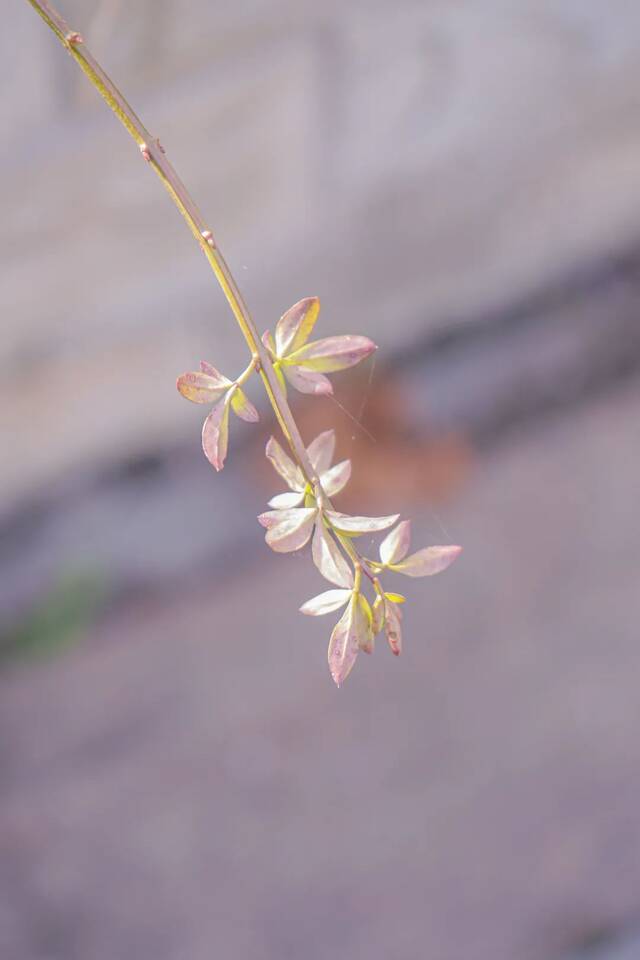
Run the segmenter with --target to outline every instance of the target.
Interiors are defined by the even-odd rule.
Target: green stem
[[[253,369],[258,369],[271,405],[287,442],[305,477],[314,489],[319,488],[319,479],[309,459],[300,432],[279,382],[271,360],[232,274],[214,239],[213,234],[174,168],[169,161],[159,140],[151,135],[125,98],[88,49],[80,33],[71,29],[56,9],[46,0],[27,0],[33,7],[74,59],[137,144],[141,154],[160,180],[183,217],[204,254],[220,285],[252,354],[251,366],[240,377],[248,377]],[[361,563],[357,553],[351,542],[339,536],[344,549],[355,563]],[[325,495],[324,501],[331,506]]]

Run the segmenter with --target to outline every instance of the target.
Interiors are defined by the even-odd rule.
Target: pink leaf
[[[384,625],[385,617],[385,605],[383,597],[379,594],[377,594],[372,609],[372,630],[375,636],[381,631]]]
[[[200,371],[212,378],[219,381],[220,385],[225,385],[229,386],[231,382],[214,367],[206,361],[200,361]]]
[[[300,469],[285,452],[281,446],[275,438],[271,437],[267,443],[265,452],[267,457],[271,462],[275,469],[285,481],[291,490],[298,492],[302,492],[306,485],[304,477]]]
[[[385,603],[385,632],[388,643],[393,654],[397,656],[401,654],[402,650],[402,631],[401,624],[402,614],[400,609],[392,602],[387,600]]]
[[[310,335],[319,314],[320,304],[318,297],[308,297],[297,302],[281,317],[276,326],[275,331],[276,352],[278,357],[283,357],[288,353],[296,350],[304,344]]]
[[[332,497],[339,493],[348,483],[351,473],[351,464],[350,460],[346,460],[337,464],[333,467],[321,474],[320,479],[322,487],[328,497]]]
[[[373,617],[371,608],[368,600],[364,595],[359,593],[357,597],[358,610],[357,614],[360,619],[358,637],[358,645],[360,650],[368,654],[373,653],[374,646],[373,623]]]
[[[299,506],[303,503],[305,495],[304,492],[286,492],[275,496],[268,501],[269,505],[270,506],[275,509],[288,509]]]
[[[351,536],[368,533],[375,533],[392,526],[399,518],[399,514],[375,518],[367,517],[354,517],[331,511],[326,511],[325,515],[335,529]]]
[[[299,549],[307,543],[311,535],[317,514],[317,508],[297,508],[288,510],[277,511],[280,515],[279,521],[268,528],[265,538],[268,545],[276,552],[291,552]]]
[[[331,463],[333,457],[335,445],[335,432],[332,428],[317,435],[307,448],[307,453],[313,467],[318,473],[322,473],[328,469]]]
[[[308,369],[324,373],[342,370],[357,364],[378,348],[370,339],[362,336],[345,335],[326,338],[307,344],[287,357],[284,363],[288,365],[304,366]]]
[[[380,557],[383,564],[386,565],[399,562],[405,557],[408,551],[410,543],[410,521],[403,521],[393,530],[387,535],[380,545]]]
[[[351,591],[346,589],[341,590],[329,590],[305,602],[300,608],[300,612],[313,616],[321,616],[334,611],[348,602],[351,596]]]
[[[263,334],[261,339],[263,343],[269,354],[273,363],[277,359],[275,345],[272,334],[268,329]]]
[[[331,535],[325,527],[320,517],[316,525],[312,545],[312,557],[317,568],[326,579],[339,586],[347,588],[353,586],[353,575],[350,567]]]
[[[399,563],[390,564],[389,568],[399,573],[412,577],[420,577],[434,575],[446,569],[460,554],[463,549],[459,546],[434,546],[418,551]]]
[[[176,384],[178,391],[187,399],[195,403],[215,403],[228,390],[232,383],[219,375],[215,377],[205,373],[189,372],[178,377]]]
[[[229,405],[224,399],[214,407],[204,422],[202,433],[202,444],[204,452],[207,458],[218,472],[223,468],[227,452],[228,440]]]
[[[331,383],[324,374],[310,370],[307,370],[301,367],[285,365],[283,369],[284,374],[291,385],[299,392],[321,396],[328,396],[333,394],[333,388]]]
[[[238,417],[248,422],[258,422],[259,418],[258,412],[253,404],[249,400],[240,387],[236,387],[231,396],[231,404],[234,411]]]
[[[355,596],[352,597],[347,608],[333,630],[329,641],[328,654],[329,669],[336,684],[339,688],[351,671],[359,650],[358,640],[363,626],[363,616]]]

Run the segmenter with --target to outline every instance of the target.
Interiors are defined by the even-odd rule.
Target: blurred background
[[[321,296],[318,336],[347,332],[371,335],[380,346],[375,361],[334,377],[337,401],[294,399],[304,437],[335,425],[339,457],[353,457],[354,477],[338,506],[363,513],[400,511],[413,522],[415,544],[459,542],[463,558],[442,577],[409,583],[404,657],[394,659],[381,641],[338,692],[326,669],[326,646],[333,619],[306,620],[296,607],[324,587],[307,555],[273,556],[254,517],[281,485],[262,456],[273,423],[256,383],[250,391],[263,416],[257,427],[234,421],[226,470],[217,476],[200,452],[201,410],[178,397],[174,378],[205,358],[233,376],[246,365],[246,349],[206,263],[157,181],[85,79],[24,0],[7,10],[0,45],[1,194],[0,491],[0,957],[10,960],[289,960],[518,960],[640,957],[640,580],[640,6],[623,0],[404,0],[392,5],[373,2],[110,0],[65,0],[63,10],[163,144],[210,223],[262,330],[302,295]]]

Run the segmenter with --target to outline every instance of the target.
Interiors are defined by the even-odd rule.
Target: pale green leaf
[[[402,604],[406,602],[406,597],[400,594],[393,592],[385,592],[385,598],[396,604]]]

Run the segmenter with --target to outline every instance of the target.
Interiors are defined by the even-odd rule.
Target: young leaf
[[[402,604],[406,602],[406,598],[402,595],[394,592],[385,592],[384,596],[388,600],[396,604]]]
[[[321,396],[328,396],[333,394],[333,388],[331,383],[328,378],[321,373],[294,366],[284,366],[283,371],[286,378],[293,387],[300,392],[307,394],[311,394]]]
[[[297,302],[280,318],[275,329],[275,340],[277,357],[283,357],[288,353],[295,351],[306,342],[311,333],[319,314],[320,304],[318,297],[308,297]]]
[[[319,518],[315,528],[312,544],[312,557],[317,568],[324,577],[332,583],[347,588],[353,586],[353,575],[350,567],[333,538],[325,526],[321,518]]]
[[[333,429],[324,431],[314,438],[307,448],[307,453],[314,469],[319,473],[324,473],[330,466],[334,454],[336,437]]]
[[[272,361],[275,362],[277,359],[275,343],[272,335],[270,331],[266,330],[263,334],[261,339],[269,354]]]
[[[178,391],[187,399],[195,403],[214,403],[221,398],[231,385],[231,381],[219,375],[216,370],[217,377],[207,373],[189,372],[178,377],[176,384]]]
[[[227,385],[230,385],[230,381],[208,362],[200,360],[200,370],[209,376]]]
[[[362,621],[362,626],[358,638],[359,649],[368,654],[373,653],[374,645],[373,622],[373,616],[370,604],[364,595],[359,593],[357,596],[357,601],[359,609],[359,615]]]
[[[331,511],[326,511],[325,515],[335,529],[352,536],[368,533],[373,533],[378,532],[391,526],[398,520],[399,514],[382,517],[373,518],[369,517],[354,517]]]
[[[351,596],[351,591],[346,589],[341,589],[337,590],[329,590],[305,602],[300,608],[300,612],[313,616],[321,616],[334,611],[348,602]]]
[[[349,675],[359,651],[360,643],[370,628],[366,615],[362,607],[358,602],[357,595],[352,595],[348,606],[332,632],[328,650],[328,660],[330,672],[338,688]]]
[[[284,509],[288,509],[299,506],[303,503],[305,496],[304,491],[302,492],[286,492],[275,496],[268,501],[269,504],[272,508],[281,510]]]
[[[302,473],[300,469],[285,452],[276,439],[272,436],[267,443],[265,452],[267,457],[271,462],[275,469],[285,481],[291,490],[298,492],[303,492],[306,484]]]
[[[385,605],[383,597],[379,594],[377,594],[372,607],[372,630],[374,635],[376,635],[383,629],[385,618]]]
[[[377,345],[367,337],[351,335],[341,335],[327,338],[309,343],[287,356],[283,361],[283,365],[303,366],[307,369],[324,373],[339,371],[355,365],[364,359],[377,349]]]
[[[307,543],[311,535],[317,514],[317,508],[297,508],[288,510],[275,511],[281,515],[274,523],[270,523],[265,538],[268,545],[276,552],[291,552],[299,549]],[[263,514],[259,519],[261,523],[267,515]]]
[[[320,477],[321,485],[328,497],[332,497],[339,493],[346,485],[350,479],[351,471],[351,464],[350,460],[344,460],[328,470],[322,473]]]
[[[434,575],[444,570],[458,557],[462,550],[461,546],[432,546],[418,551],[399,563],[389,564],[389,568],[399,573],[412,577],[420,577]]]
[[[410,543],[410,521],[407,520],[402,522],[387,535],[380,545],[380,557],[383,564],[387,565],[399,562],[405,557],[408,551]]]
[[[401,624],[402,614],[400,608],[390,601],[385,601],[385,632],[388,643],[393,654],[397,656],[401,654],[402,650],[402,633]]]
[[[222,470],[227,452],[228,442],[229,404],[226,398],[215,405],[204,422],[202,432],[202,444],[204,452],[207,458],[217,471]]]
[[[259,422],[259,414],[255,407],[249,400],[244,392],[240,387],[236,387],[233,391],[231,397],[231,406],[238,417],[248,422]]]

